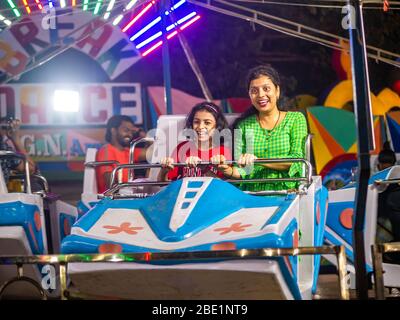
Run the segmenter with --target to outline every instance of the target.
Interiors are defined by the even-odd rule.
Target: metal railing
[[[260,259],[272,257],[306,255],[329,254],[336,254],[338,265],[338,277],[341,299],[349,300],[349,292],[346,280],[346,270],[347,264],[345,250],[345,246],[322,246],[320,247],[277,248],[248,249],[232,250],[206,251],[177,252],[135,253],[74,254],[60,255],[13,256],[0,256],[0,265],[18,265],[18,276],[22,276],[22,264],[58,264],[59,266],[61,293],[61,299],[64,300],[71,297],[67,288],[67,267],[68,263],[83,263],[104,262],[111,263],[136,262],[149,263],[162,261],[169,262],[190,261],[195,260],[198,262],[219,259],[235,260],[254,259]],[[0,299],[7,286],[16,281],[15,278],[3,284],[0,290]]]
[[[155,139],[153,138],[148,137],[144,137],[142,138],[141,138],[131,141],[130,145],[129,156],[129,164],[133,164],[134,162],[134,153],[136,146],[140,143],[146,142],[150,142],[154,143]],[[134,176],[134,169],[130,170],[129,171],[128,176],[128,180],[133,180]]]
[[[278,182],[288,181],[297,182],[306,182],[305,186],[308,188],[312,182],[312,167],[310,162],[304,159],[294,158],[283,158],[281,159],[260,159],[254,160],[254,164],[275,163],[293,163],[300,162],[305,164],[306,168],[306,172],[305,177],[295,178],[276,178],[254,179],[236,179],[224,180],[230,183],[238,184],[245,183],[255,183]],[[171,181],[162,182],[156,181],[129,182],[118,185],[115,182],[118,171],[124,169],[137,169],[160,168],[163,166],[158,163],[155,164],[123,164],[114,168],[111,175],[110,184],[110,188],[104,192],[104,196],[113,196],[117,191],[123,187],[148,186],[163,186],[168,185]],[[286,190],[279,192],[274,191],[272,192],[261,191],[262,194],[278,194],[276,193],[286,194],[291,193]],[[185,163],[173,163],[173,167],[184,167],[188,165]],[[197,166],[206,165],[216,165],[211,162],[199,162]],[[238,161],[226,161],[226,165],[236,165]],[[260,194],[260,192],[248,192],[251,194]],[[299,190],[299,194],[303,192]]]
[[[25,192],[29,194],[32,194],[29,168],[29,163],[27,158],[23,154],[12,152],[14,151],[8,151],[0,150],[0,159],[7,159],[14,160],[18,159],[24,161],[25,175],[25,186],[26,184]]]
[[[389,179],[381,180],[383,179],[379,179],[374,182],[377,185],[383,185],[398,184],[400,183],[400,179]]]
[[[393,252],[400,252],[400,242],[394,242],[392,243],[387,243],[375,244],[371,246],[372,260],[374,272],[373,271],[375,286],[375,298],[378,300],[383,300],[385,299],[383,269],[383,254]]]
[[[45,193],[46,194],[50,192],[49,184],[48,183],[46,178],[40,174],[36,173],[30,175],[31,180],[32,182],[32,179],[38,180],[41,184]],[[15,179],[25,179],[25,174],[14,174],[9,177],[10,180]]]

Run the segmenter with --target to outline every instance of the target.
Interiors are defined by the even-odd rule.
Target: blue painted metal
[[[172,105],[171,83],[170,64],[169,47],[167,38],[167,34],[165,30],[167,26],[167,16],[163,13],[170,7],[169,0],[160,0],[160,15],[162,18],[161,22],[162,26],[163,35],[162,36],[163,41],[162,48],[163,70],[164,86],[164,96],[166,107],[166,114],[173,114]]]
[[[323,186],[315,193],[314,206],[314,212],[315,216],[314,223],[314,246],[322,246],[324,239],[324,234],[327,217],[328,199],[328,190]],[[320,265],[321,259],[321,255],[314,255],[314,268],[313,281],[312,292],[316,294]],[[319,211],[319,223],[317,223],[317,214]]]
[[[254,208],[278,208],[265,224],[261,223],[259,231],[250,236],[234,237],[227,241],[234,243],[236,249],[273,247],[288,248],[293,246],[294,236],[299,228],[295,217],[283,216],[296,199],[295,195],[285,196],[255,197],[244,193],[233,186],[219,179],[213,179],[205,189],[196,192],[195,188],[204,187],[204,181],[188,181],[188,189],[180,199],[194,201],[197,192],[201,192],[185,223],[176,230],[171,229],[170,224],[174,209],[183,186],[183,180],[177,180],[152,197],[141,199],[116,199],[104,198],[85,215],[80,218],[73,226],[88,234],[84,236],[76,234],[69,235],[63,240],[61,249],[62,253],[98,253],[101,245],[106,244],[117,244],[122,248],[122,252],[163,252],[167,249],[155,247],[145,240],[142,244],[131,244],[115,241],[111,235],[109,239],[104,239],[90,236],[91,230],[109,209],[134,209],[138,210],[156,237],[164,243],[168,242],[172,244],[184,241],[212,227],[218,222],[242,210]],[[298,256],[292,257],[278,257],[270,259],[278,262],[284,281],[295,299],[302,299],[298,284]],[[207,239],[203,242],[181,247],[171,251],[204,251],[213,250],[213,246],[226,240],[221,239]],[[268,231],[268,227],[282,222],[286,224],[285,228],[277,234],[272,231]],[[166,262],[150,262],[158,264],[170,264],[185,263],[181,261],[170,261]],[[198,261],[185,261],[193,264]],[[222,197],[215,197],[218,193]]]
[[[29,242],[30,248],[33,254],[45,254],[43,234],[42,235],[43,229],[38,230],[36,229],[34,216],[35,212],[39,212],[39,208],[35,205],[27,204],[17,201],[0,204],[0,226],[22,226]]]

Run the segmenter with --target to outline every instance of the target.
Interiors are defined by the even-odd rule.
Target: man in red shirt
[[[139,132],[139,128],[135,126],[134,122],[129,116],[121,115],[115,115],[108,120],[105,138],[107,144],[103,145],[98,151],[96,155],[96,161],[106,161],[115,160],[119,162],[119,164],[129,164],[129,152],[130,142],[134,139],[138,137]],[[109,188],[110,180],[112,171],[117,165],[110,165],[108,166],[100,166],[96,168],[96,174],[98,193],[102,193]],[[134,158],[134,162],[146,161],[146,148],[135,148]],[[123,177],[122,182],[128,182],[128,170],[122,170]]]

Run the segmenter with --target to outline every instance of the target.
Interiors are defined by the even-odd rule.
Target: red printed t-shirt
[[[231,160],[231,153],[230,149],[223,146],[224,145],[207,150],[201,150],[196,147],[194,143],[189,141],[181,142],[174,151],[172,157],[175,162],[184,163],[186,159],[190,156],[194,156],[198,157],[203,161],[210,161],[211,156],[219,155],[223,155],[227,160]],[[209,170],[221,178],[225,178],[224,177],[223,173],[217,170],[215,166],[209,165],[205,167],[203,166],[198,166],[194,168],[184,167],[176,167],[168,173],[168,179],[173,180],[180,179],[186,177],[200,177],[205,175]]]
[[[129,148],[124,148],[122,151],[110,144],[106,144],[101,147],[98,151],[96,155],[96,161],[107,161],[114,160],[119,162],[119,164],[129,164]],[[104,177],[104,173],[111,172],[117,165],[110,165],[108,166],[100,166],[96,167],[96,177],[97,183],[98,193],[102,193],[110,187],[106,183]],[[141,150],[140,148],[135,148],[134,153],[134,162],[138,162],[139,157]],[[123,182],[128,182],[128,170],[123,170]]]

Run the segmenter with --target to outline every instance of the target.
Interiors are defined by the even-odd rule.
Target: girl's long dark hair
[[[250,83],[254,80],[259,78],[262,76],[267,76],[272,82],[276,87],[281,87],[280,77],[278,72],[270,65],[260,65],[249,70],[246,79],[246,87],[248,91],[250,88]],[[231,129],[235,129],[241,121],[259,112],[257,110],[252,104],[248,109],[239,116],[234,122],[231,127]],[[279,107],[279,99],[277,102]]]
[[[216,123],[216,128],[220,131],[226,128],[228,128],[228,124],[226,119],[221,109],[215,104],[211,102],[202,102],[197,104],[196,104],[188,115],[186,119],[185,129],[186,128],[193,129],[193,120],[196,113],[196,112],[204,110],[212,114],[215,119]]]

